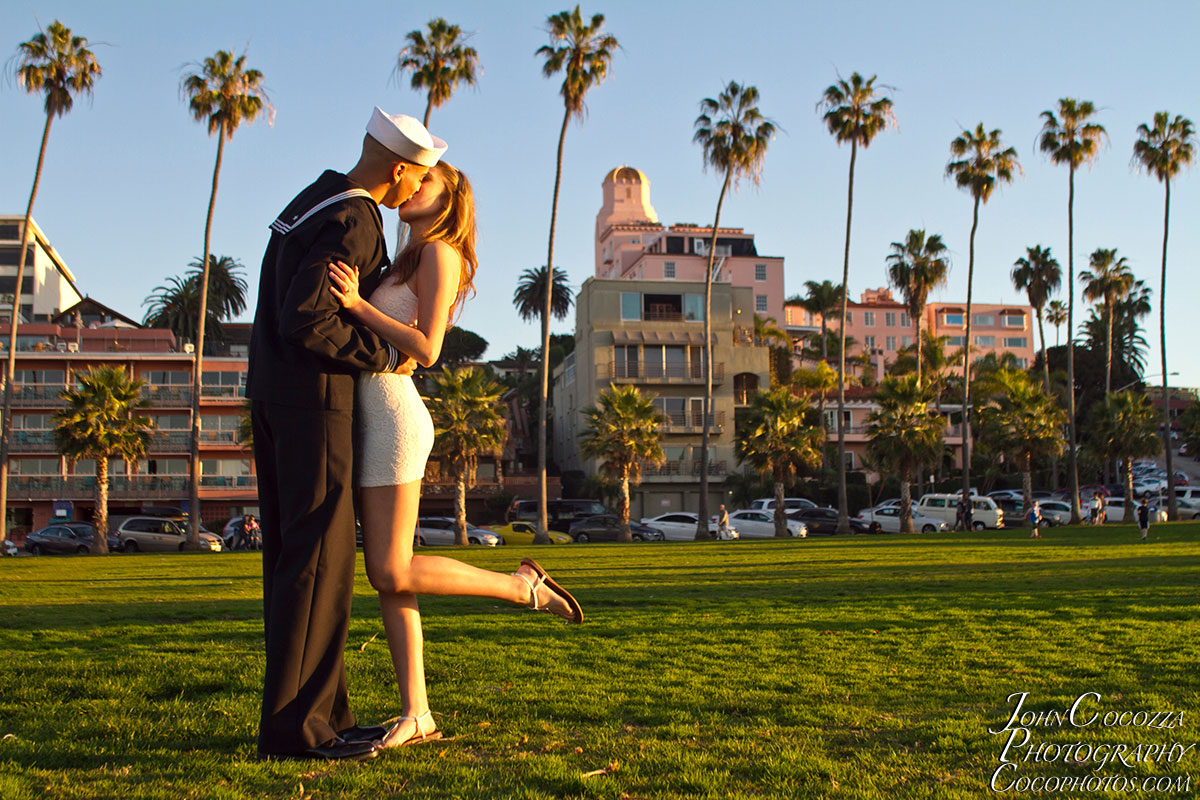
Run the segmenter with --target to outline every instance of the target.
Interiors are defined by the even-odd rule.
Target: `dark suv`
[[[551,530],[568,531],[573,524],[587,518],[610,513],[604,505],[594,500],[584,499],[561,499],[548,501],[548,525]],[[514,500],[506,515],[506,522],[521,521],[536,522],[538,514],[538,500]]]
[[[620,520],[616,515],[607,514],[583,519],[570,526],[569,533],[576,543],[599,542],[617,542],[620,531]],[[663,541],[665,537],[661,530],[631,520],[629,524],[632,540],[636,542],[651,541]]]

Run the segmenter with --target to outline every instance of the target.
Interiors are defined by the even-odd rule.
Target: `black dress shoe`
[[[339,732],[339,737],[348,742],[372,742],[380,740],[386,735],[387,729],[382,726],[366,726],[357,725]]]
[[[376,757],[378,752],[370,742],[364,741],[349,741],[339,738],[328,744],[296,752],[280,753],[259,753],[260,758],[267,760],[364,760]]]

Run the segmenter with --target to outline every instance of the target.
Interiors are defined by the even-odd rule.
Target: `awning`
[[[704,341],[703,333],[695,331],[643,331],[618,329],[612,331],[614,345],[630,344],[673,345],[702,345]],[[711,338],[714,345],[718,344],[718,336],[714,333]]]

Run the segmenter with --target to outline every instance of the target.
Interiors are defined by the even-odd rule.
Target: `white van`
[[[795,497],[789,497],[784,499],[784,505],[785,511],[801,508],[815,508],[818,506],[813,502],[805,498]],[[766,511],[773,511],[775,507],[775,498],[761,498],[755,500],[749,505],[747,510]]]
[[[957,514],[957,505],[961,494],[927,494],[922,496],[914,510],[918,513],[942,520],[951,528],[955,526]],[[990,497],[974,495],[971,497],[973,526],[977,531],[986,528],[1000,528],[1003,524],[1004,513]]]
[[[1200,487],[1186,486],[1184,487],[1175,487],[1175,494],[1177,499],[1191,501],[1200,503]]]

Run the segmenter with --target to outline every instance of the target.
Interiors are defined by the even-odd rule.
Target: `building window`
[[[995,326],[995,319],[994,315],[986,314],[976,314],[972,316],[973,325],[980,326]]]
[[[45,385],[64,386],[66,382],[65,370],[17,369],[14,372],[14,385]]]
[[[847,451],[845,454],[845,465],[847,470],[851,470],[855,469],[854,462],[854,455],[852,451]]]
[[[755,308],[756,312],[764,313],[768,311],[768,295],[755,295]]]
[[[897,319],[895,312],[885,312],[885,323],[887,327],[895,327]]]
[[[614,378],[636,378],[640,377],[639,364],[639,353],[637,345],[615,345],[613,359],[614,367]]]
[[[845,313],[845,322],[848,326],[853,324],[852,319],[852,311],[848,310]]]
[[[902,347],[910,347],[913,342],[913,338],[909,336],[905,336],[901,338],[901,343]]]
[[[639,293],[633,293],[621,292],[621,319],[624,321],[641,321],[641,297]]]
[[[61,461],[57,458],[28,458],[24,459],[14,458],[9,463],[11,475],[60,475],[62,471]]]
[[[1020,314],[1006,314],[1001,317],[1003,326],[1008,327],[1025,328],[1024,315]]]
[[[687,321],[704,321],[704,296],[699,294],[684,294],[684,319]]]
[[[902,327],[911,327],[912,323],[907,312],[899,312],[899,325]]]
[[[753,373],[739,373],[734,376],[734,402],[738,405],[748,405],[759,389],[759,379],[757,375]]]
[[[1017,357],[1016,360],[1020,368],[1024,369],[1028,369],[1028,359],[1023,357]]]
[[[765,282],[767,279],[767,264],[755,264],[755,282]]]
[[[874,348],[876,345],[876,337],[873,335],[864,336],[864,343],[867,348]]]
[[[949,345],[955,347],[960,347],[964,346],[965,342],[965,336],[952,336],[948,337]]]
[[[871,327],[875,326],[875,312],[864,312],[863,317],[863,322],[864,326]]]
[[[983,347],[995,347],[995,336],[987,336],[981,335],[974,338],[974,344]]]
[[[1027,347],[1027,337],[1005,337],[1003,340],[1003,346],[1011,348],[1023,348]]]
[[[664,262],[664,279],[676,279],[676,262]]]
[[[896,351],[896,336],[887,336],[885,340],[886,350],[889,351]]]
[[[947,326],[962,326],[964,323],[964,315],[961,313],[946,313],[944,316],[944,324]]]
[[[153,370],[151,371],[143,372],[142,376],[146,383],[152,386],[175,385],[190,385],[192,381],[189,371],[169,371]]]

